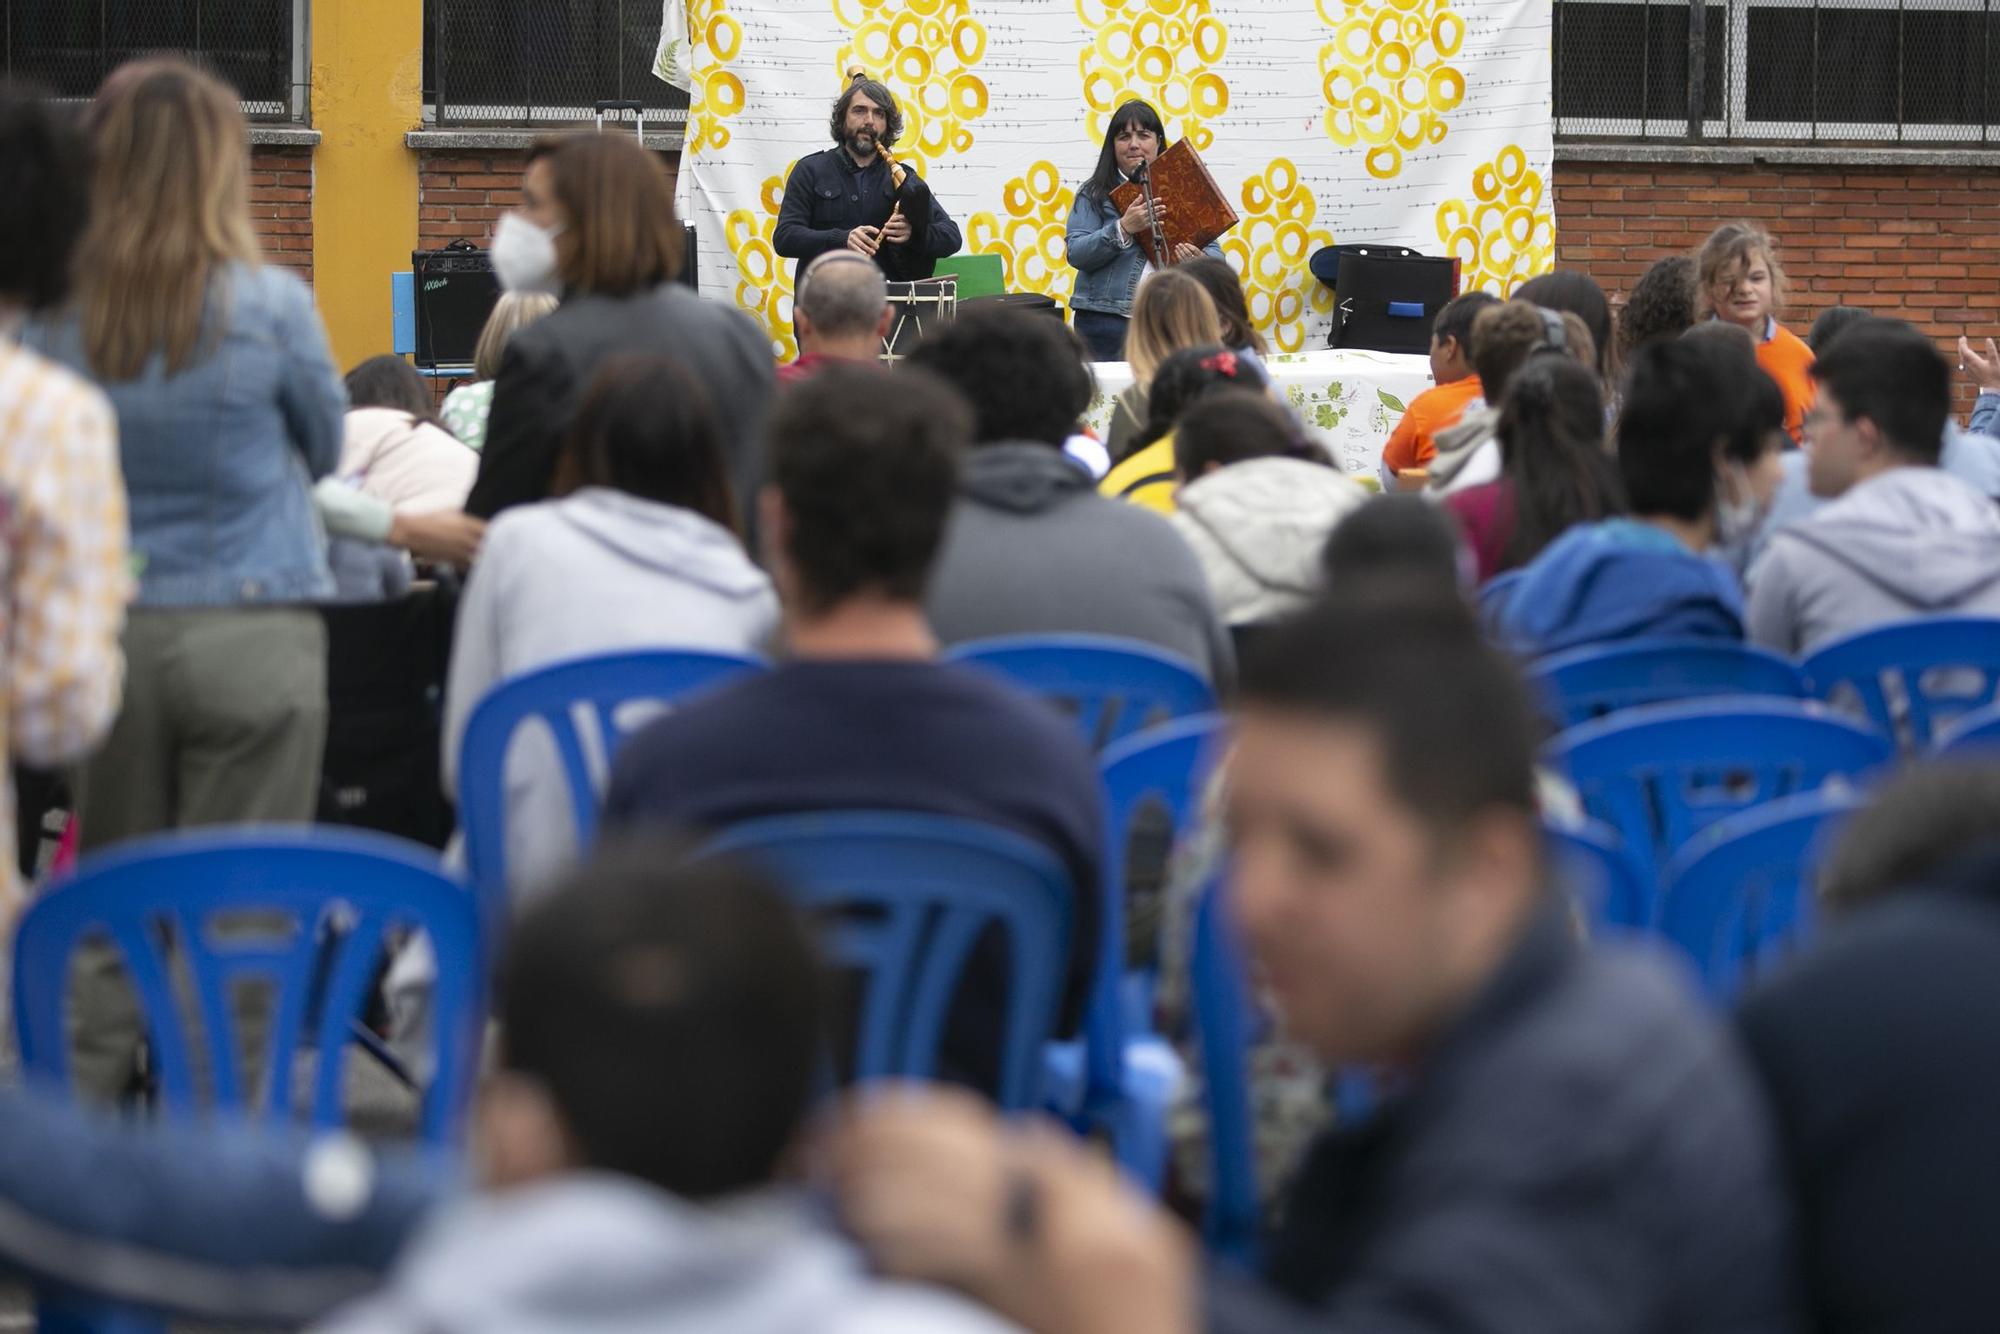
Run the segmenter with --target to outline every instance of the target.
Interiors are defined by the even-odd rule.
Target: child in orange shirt
[[[1399,472],[1426,467],[1436,453],[1435,434],[1458,423],[1468,409],[1483,398],[1483,389],[1470,361],[1471,329],[1477,314],[1499,300],[1488,292],[1476,290],[1456,296],[1439,313],[1434,324],[1430,361],[1435,387],[1413,397],[1384,448],[1380,472],[1386,490],[1397,490]]]
[[[1794,444],[1802,442],[1803,421],[1815,398],[1815,387],[1809,373],[1814,357],[1808,345],[1777,322],[1789,287],[1769,235],[1753,223],[1737,222],[1721,226],[1708,238],[1697,258],[1698,308],[1705,308],[1714,318],[1743,327],[1754,339],[1758,364],[1779,385],[1785,400],[1784,428]]]

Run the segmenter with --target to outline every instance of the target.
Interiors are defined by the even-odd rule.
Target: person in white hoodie
[[[1329,464],[1319,446],[1305,442],[1291,416],[1263,393],[1226,389],[1206,395],[1183,415],[1174,432],[1174,457],[1178,488],[1172,523],[1193,550],[1207,580],[1217,612],[1234,633],[1303,607],[1320,585],[1320,555],[1334,526],[1365,502],[1368,491]]]
[[[727,861],[686,862],[682,847],[643,843],[605,849],[523,917],[499,983],[500,1069],[480,1093],[478,1130],[486,1188],[438,1211],[406,1248],[385,1286],[319,1326],[327,1334],[631,1334],[668,1329],[723,1334],[1004,1334],[1013,1327],[944,1291],[877,1278],[792,1178],[820,1073],[820,1038],[834,1009],[833,991],[799,915],[763,875]]]
[[[442,775],[448,795],[456,792],[459,753],[469,717],[481,698],[497,683],[563,659],[650,647],[761,655],[777,631],[779,606],[769,579],[751,560],[739,539],[720,426],[705,389],[679,362],[634,356],[610,362],[593,383],[558,469],[557,499],[516,507],[493,521],[461,603],[446,691]],[[532,729],[519,740],[509,760],[506,856],[510,884],[524,892],[572,859],[576,844],[563,772],[549,737]]]
[[[1819,396],[1806,418],[1808,478],[1813,495],[1835,499],[1809,517],[1779,529],[1750,572],[1747,626],[1751,641],[1780,653],[1802,655],[1845,635],[1902,619],[1948,613],[2000,616],[2000,513],[1991,500],[1938,466],[1950,395],[1950,368],[1927,337],[1901,322],[1878,320],[1842,333],[1811,368]]]

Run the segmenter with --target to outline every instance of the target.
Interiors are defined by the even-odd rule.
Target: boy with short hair
[[[1436,454],[1435,434],[1458,423],[1469,408],[1483,400],[1484,390],[1471,358],[1471,334],[1474,321],[1483,310],[1499,302],[1491,293],[1478,289],[1458,295],[1440,311],[1435,322],[1429,356],[1435,387],[1413,397],[1385,446],[1380,467],[1386,488],[1397,489],[1399,473],[1424,468]]]

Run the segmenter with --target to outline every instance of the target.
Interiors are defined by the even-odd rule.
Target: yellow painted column
[[[313,125],[322,135],[313,160],[314,289],[338,365],[344,371],[366,357],[392,351],[390,273],[408,269],[417,234],[418,180],[416,154],[405,145],[405,134],[419,125],[421,113],[422,6],[414,0],[315,0],[311,5],[311,100]]]

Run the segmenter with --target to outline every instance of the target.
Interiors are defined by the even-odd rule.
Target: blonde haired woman
[[[1171,269],[1154,273],[1139,285],[1125,342],[1125,354],[1134,376],[1133,384],[1117,396],[1105,444],[1114,468],[1132,453],[1148,417],[1146,395],[1156,369],[1172,353],[1183,348],[1221,343],[1221,320],[1214,302],[1201,282],[1189,275]]]
[[[326,640],[320,615],[305,605],[334,591],[311,497],[312,480],[333,470],[341,447],[345,394],[309,294],[296,277],[260,264],[247,209],[247,136],[236,96],[223,84],[176,59],[129,63],[111,74],[86,114],[96,153],[90,220],[78,246],[74,300],[59,316],[30,330],[33,343],[99,384],[116,410],[139,590],[123,641],[129,665],[120,714],[102,750],[84,766],[77,790],[82,843],[86,850],[160,830],[243,821],[304,821],[314,815],[326,722]],[[79,1039],[76,1076],[91,1091],[114,1096],[130,1077],[138,1033],[135,1022]],[[91,1028],[93,1007],[80,1000],[80,1019]]]
[[[482,329],[474,352],[474,382],[454,388],[446,397],[439,411],[443,426],[475,452],[483,448],[495,385],[505,347],[514,333],[557,309],[557,298],[542,292],[506,292],[500,296]]]

